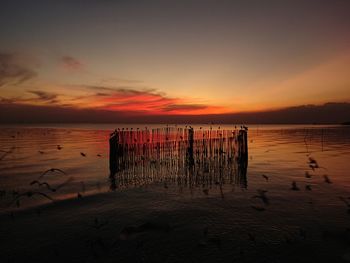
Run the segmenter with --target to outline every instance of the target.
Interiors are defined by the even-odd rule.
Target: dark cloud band
[[[17,55],[13,53],[0,53],[0,87],[3,87],[9,85],[17,85],[34,78],[37,76],[37,73],[32,69],[18,62],[18,55]]]

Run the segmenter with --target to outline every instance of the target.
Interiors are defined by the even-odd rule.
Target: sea
[[[203,192],[203,186],[191,187],[169,183],[165,187],[160,181],[125,184],[112,190],[109,166],[109,136],[116,129],[151,129],[167,127],[163,124],[43,124],[39,125],[0,125],[0,211],[24,209],[54,202],[113,191],[125,191],[129,189],[146,187],[150,191],[159,191],[159,188],[184,197],[191,196],[202,197],[209,196],[220,199],[225,195],[236,195],[243,192],[255,193],[260,190],[268,191],[269,195],[292,200],[297,192],[299,198],[303,198],[309,202],[320,202],[329,206],[335,204],[344,203],[344,210],[350,193],[350,127],[338,125],[248,125],[248,163],[245,178],[246,182],[243,186],[234,182],[228,182],[220,189],[214,184]],[[241,125],[191,125],[196,129],[237,129]],[[248,199],[254,205],[260,198]],[[185,125],[172,125],[176,127],[185,127]],[[36,193],[28,197],[28,193]]]

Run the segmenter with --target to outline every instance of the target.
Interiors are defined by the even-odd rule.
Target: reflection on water
[[[131,177],[131,173],[127,169],[116,175],[115,186],[119,189],[134,187],[144,183],[157,185],[160,181],[163,190],[170,191],[178,191],[178,178],[182,178],[181,184],[203,185],[210,190],[209,194],[217,192],[220,197],[220,191],[231,194],[237,184],[247,186],[247,191],[266,187],[268,183],[269,192],[279,196],[290,195],[291,182],[295,181],[300,189],[304,190],[305,185],[311,185],[318,194],[314,199],[329,194],[330,189],[334,191],[347,192],[350,188],[349,162],[350,156],[350,131],[348,127],[334,126],[250,126],[248,134],[249,152],[249,166],[245,174],[246,167],[234,164],[229,170],[219,158],[208,160],[200,160],[195,169],[182,170],[181,165],[170,165],[171,157],[165,166],[166,172],[157,164],[151,164],[150,160],[147,166],[133,166],[143,177]],[[70,128],[66,127],[33,128],[29,127],[1,127],[0,132],[0,157],[5,156],[0,159],[0,209],[8,208],[16,193],[23,193],[29,191],[41,191],[57,200],[101,192],[110,191],[109,168],[109,133],[119,125],[101,126],[90,126]],[[44,171],[52,168],[62,169],[67,175],[55,171],[47,173],[44,177],[45,181],[54,188],[65,182],[70,176],[74,180],[55,192],[50,191],[46,186],[30,185],[32,181],[37,180]],[[31,198],[22,198],[21,207],[50,202],[38,195]],[[309,167],[309,157],[315,158],[321,168],[313,169]],[[331,188],[327,187],[324,181],[324,174],[332,181]],[[234,129],[234,126],[222,125],[221,129]],[[145,125],[128,125],[135,130]],[[261,176],[263,173],[269,177],[268,182]],[[305,177],[306,171],[311,175],[311,179]],[[156,177],[161,180],[152,181],[150,177]],[[243,178],[249,177],[248,186]],[[201,189],[196,194],[205,195]],[[209,131],[209,126],[202,127]],[[211,169],[206,173],[208,165]],[[187,178],[195,178],[192,182]],[[193,176],[186,176],[191,172]],[[229,163],[225,158],[224,163]]]
[[[137,186],[154,183],[163,183],[164,187],[168,189],[168,184],[174,184],[181,187],[202,187],[205,193],[215,184],[219,186],[222,194],[222,187],[225,183],[236,184],[246,187],[247,183],[246,175],[248,162],[247,139],[247,132],[244,130],[202,129],[167,127],[154,129],[136,130],[117,130],[111,134],[110,143],[110,177],[112,190],[132,185]]]

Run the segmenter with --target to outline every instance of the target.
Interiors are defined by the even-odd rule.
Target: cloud
[[[109,110],[129,110],[149,113],[150,114],[198,114],[221,113],[226,113],[231,111],[228,108],[206,104],[195,99],[178,98],[169,96],[167,94],[161,93],[151,89],[141,90],[136,90],[119,89],[112,91],[110,95],[99,99],[95,99],[95,103],[99,104],[99,108]]]
[[[78,71],[83,69],[83,64],[77,59],[71,56],[62,56],[61,58],[61,62],[64,68],[71,71]]]
[[[162,110],[166,112],[177,111],[186,111],[199,110],[208,108],[208,106],[207,105],[199,104],[170,104],[172,105],[168,105],[162,108]]]
[[[28,92],[37,96],[37,98],[31,99],[28,100],[32,100],[39,101],[41,102],[56,103],[59,101],[57,100],[58,94],[48,92],[37,90],[28,90]]]
[[[142,81],[133,79],[119,78],[105,78],[101,80],[101,85],[120,84],[139,84],[144,82]]]
[[[96,95],[94,96],[104,96],[102,97],[107,96],[111,95],[107,93],[98,92],[94,94]]]
[[[141,89],[133,88],[122,86],[117,87],[95,86],[88,85],[86,86],[79,86],[79,88],[90,93],[84,96],[80,96],[79,99],[75,98],[71,99],[72,103],[79,103],[79,108],[92,108],[102,110],[116,111],[137,112],[150,115],[155,114],[157,115],[162,114],[198,114],[221,113],[226,113],[231,111],[228,108],[210,105],[197,100],[173,97],[167,95],[154,89],[145,88]]]
[[[22,63],[21,63],[19,55],[14,53],[6,53],[2,52],[0,55],[0,87],[11,85],[17,85],[34,78],[37,76],[37,73],[33,70]]]
[[[145,88],[141,89],[140,88],[138,89],[134,87],[130,86],[118,86],[114,87],[104,86],[99,85],[101,86],[85,85],[87,86],[82,86],[83,88],[93,90],[99,92],[104,91],[102,92],[118,93],[122,95],[123,94],[127,96],[132,95],[142,94],[146,93],[160,95],[165,95],[164,93],[158,92],[154,89]]]
[[[34,105],[49,105],[47,106],[54,104],[62,106],[59,99],[58,98],[59,94],[48,92],[37,90],[27,90],[27,93],[35,95],[34,97],[14,97],[8,98],[4,97],[0,97],[0,104],[4,104],[25,105],[29,105],[27,106]]]
[[[19,104],[36,105],[45,105],[49,106],[52,104],[63,107],[69,107],[79,109],[86,109],[107,111],[122,112],[127,114],[131,113],[135,113],[149,116],[166,114],[164,115],[178,114],[180,115],[225,113],[229,112],[229,108],[208,105],[200,101],[173,97],[167,95],[154,89],[139,89],[126,87],[122,86],[118,87],[93,86],[85,85],[71,85],[56,87],[56,90],[60,90],[60,93],[53,92],[49,92],[42,90],[27,90],[27,93],[20,97],[10,98],[11,97],[3,98],[3,102],[15,103]]]
[[[0,97],[0,104],[9,104],[16,103],[16,100],[12,98],[8,98]]]
[[[151,114],[155,114],[163,112],[163,108],[179,102],[180,100],[176,98],[169,97],[164,94],[160,93],[155,90],[149,89],[144,89],[140,90],[127,88],[124,87],[114,88],[95,86],[89,86],[88,88],[96,91],[96,93],[90,97],[91,104],[96,108],[107,110],[122,111],[129,111],[146,112]],[[168,111],[171,112],[170,108]]]

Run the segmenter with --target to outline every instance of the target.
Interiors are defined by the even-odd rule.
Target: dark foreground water
[[[248,166],[245,184],[226,181],[224,185],[189,186],[170,182],[165,184],[156,180],[138,181],[118,187],[115,192],[111,192],[108,162],[108,140],[110,131],[123,125],[82,125],[74,127],[68,125],[53,127],[2,127],[0,131],[0,182],[1,198],[0,239],[3,250],[2,257],[9,261],[28,259],[39,260],[89,262],[99,261],[162,262],[197,262],[201,261],[248,262],[318,262],[322,261],[345,262],[350,261],[350,128],[343,126],[250,126],[248,131],[249,149]],[[43,172],[51,168],[61,169],[65,174],[59,171],[49,172],[44,176],[46,182],[58,191],[52,191],[45,186],[30,185],[31,181],[37,180]],[[29,191],[39,191],[50,197],[53,201],[42,195],[15,197]],[[317,162],[318,167],[310,167],[310,157]],[[39,251],[45,251],[42,256],[38,256]],[[261,197],[261,191],[265,191],[265,197]],[[142,125],[128,126],[136,128]],[[221,129],[233,127],[221,126]]]

